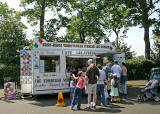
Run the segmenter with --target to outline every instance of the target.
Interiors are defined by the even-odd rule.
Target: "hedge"
[[[128,73],[128,80],[142,80],[147,79],[147,77],[151,69],[152,68],[156,66],[154,65],[156,65],[154,61],[145,59],[141,59],[137,58],[135,59],[131,59],[126,61]]]

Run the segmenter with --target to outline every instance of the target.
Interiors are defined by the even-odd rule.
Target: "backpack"
[[[115,88],[119,87],[118,86],[118,85],[117,81],[116,81],[113,86]]]

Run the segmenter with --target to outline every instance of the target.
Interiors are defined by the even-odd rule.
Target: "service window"
[[[40,56],[40,72],[43,73],[56,72],[60,72],[60,56]]]

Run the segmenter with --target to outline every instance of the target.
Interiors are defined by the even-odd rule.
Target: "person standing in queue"
[[[75,80],[78,80],[77,83],[76,87],[74,91],[74,95],[71,103],[71,110],[73,110],[75,103],[76,98],[77,100],[77,110],[80,110],[81,108],[81,102],[82,92],[84,80],[83,73],[84,72],[80,71],[78,73],[78,77],[73,76]],[[78,100],[77,98],[78,96]]]
[[[102,69],[100,64],[98,64],[97,67],[99,70],[100,76],[97,82],[97,98],[101,97],[99,98],[101,98],[101,103],[104,105],[102,106],[106,106],[105,98],[104,91],[104,81],[106,81],[106,77],[105,73]],[[99,94],[100,92],[100,96],[98,96]]]
[[[122,64],[122,70],[121,75],[122,73],[121,78],[122,90],[122,94],[125,94],[126,96],[127,92],[127,85],[126,84],[128,79],[127,78],[127,68],[125,63],[123,61]]]
[[[114,64],[111,68],[112,73],[115,74],[116,74],[117,77],[118,89],[120,92],[120,81],[121,73],[122,69],[121,68],[119,64],[118,66],[118,61],[114,61]]]
[[[85,87],[87,87],[88,97],[88,104],[86,108],[84,109],[90,109],[91,103],[91,96],[93,93],[93,106],[94,110],[96,107],[96,103],[97,95],[96,91],[97,87],[97,79],[99,78],[100,74],[98,68],[93,64],[93,60],[91,59],[89,59],[88,62],[89,67],[87,69],[86,73],[85,80],[88,80],[84,82],[86,83],[84,84],[89,84]],[[88,81],[88,83],[86,82]]]

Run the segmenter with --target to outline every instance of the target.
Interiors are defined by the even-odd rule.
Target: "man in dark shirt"
[[[89,68],[88,66],[85,78],[88,82],[87,86],[86,84],[87,87],[86,87],[88,94],[88,107],[87,105],[86,109],[89,109],[91,104],[91,94],[93,94],[93,108],[96,108],[96,104],[97,94],[96,96],[97,81],[98,77],[100,76],[98,68],[93,64],[93,60],[91,59],[89,59],[88,62]]]

